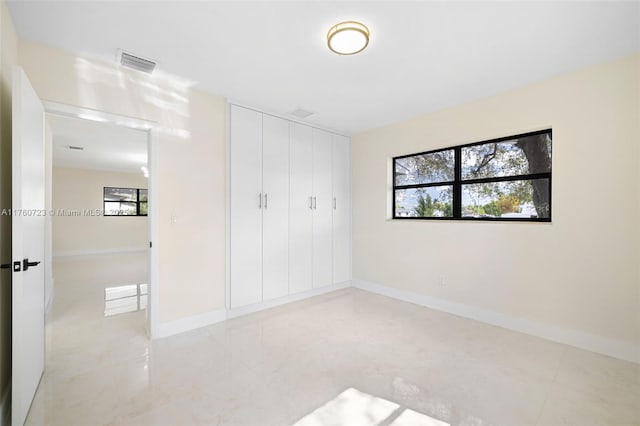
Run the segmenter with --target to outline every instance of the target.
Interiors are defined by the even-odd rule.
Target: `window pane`
[[[462,217],[472,217],[481,218],[486,217],[509,218],[550,218],[550,196],[548,179],[536,179],[534,180],[525,180],[462,185]]]
[[[148,203],[146,202],[140,202],[140,210],[139,214],[142,215],[148,215]]]
[[[134,216],[137,214],[136,209],[136,202],[105,202],[104,205],[105,210],[104,215],[125,215],[130,216],[130,215]]]
[[[140,201],[148,201],[148,190],[146,189],[140,189],[139,192]]]
[[[452,198],[453,188],[451,185],[422,188],[400,189],[395,191],[395,217],[453,217],[453,202]]]
[[[135,202],[137,199],[137,193],[136,189],[128,188],[116,188],[104,187],[104,201],[131,201]]]
[[[454,181],[454,150],[447,150],[433,153],[401,158],[395,160],[395,185],[404,185]]]
[[[478,145],[462,148],[462,180],[481,178],[499,177],[551,172],[551,132],[501,142]]]

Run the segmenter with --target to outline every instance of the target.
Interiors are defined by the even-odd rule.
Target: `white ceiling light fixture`
[[[370,34],[369,29],[362,23],[355,21],[344,21],[333,26],[327,33],[327,43],[330,50],[340,55],[351,55],[356,54],[362,51],[368,46]]]

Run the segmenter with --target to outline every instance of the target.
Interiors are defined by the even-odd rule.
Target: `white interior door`
[[[289,192],[289,122],[273,116],[263,115],[263,190],[264,194],[263,219],[263,300],[269,300],[288,295],[288,276]]]
[[[44,328],[45,322],[44,269],[45,220],[44,108],[21,68],[15,68],[13,76],[12,107],[13,120],[12,161],[12,206],[13,210],[12,227],[12,256],[13,260],[12,285],[12,387],[11,398],[12,426],[23,426],[44,370],[45,356],[45,345]]]
[[[312,195],[313,141],[311,128],[297,123],[290,123],[290,213],[289,236],[289,293],[292,294],[312,289],[312,220],[311,199]]]
[[[230,225],[231,229],[230,252],[230,306],[234,308],[257,303],[262,300],[262,209],[263,203],[262,186],[262,113],[233,105],[231,106],[230,151],[231,164]]]
[[[333,135],[333,192],[334,196],[333,205],[333,279],[334,283],[340,283],[351,280],[351,180],[350,139],[346,137],[338,135]]]
[[[313,250],[313,287],[320,287],[332,284],[332,266],[333,262],[332,255],[332,214],[333,198],[332,175],[332,134],[318,129],[313,129]]]

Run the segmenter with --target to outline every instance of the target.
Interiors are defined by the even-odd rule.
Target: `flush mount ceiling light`
[[[334,25],[328,32],[327,37],[327,41],[329,49],[338,54],[343,55],[352,55],[363,51],[367,46],[369,42],[369,29],[362,23],[354,21],[347,21]]]

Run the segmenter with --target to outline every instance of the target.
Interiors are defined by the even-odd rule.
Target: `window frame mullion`
[[[454,219],[462,217],[461,211],[462,211],[462,189],[461,177],[462,173],[461,146],[454,147],[454,172],[453,195],[453,213],[452,215]]]

